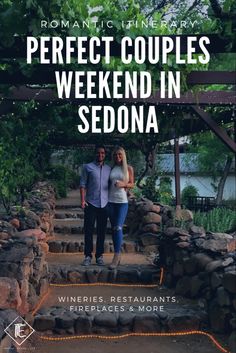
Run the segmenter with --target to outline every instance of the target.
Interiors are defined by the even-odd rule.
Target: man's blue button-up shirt
[[[86,202],[91,203],[94,207],[102,208],[106,206],[108,202],[108,190],[109,178],[111,169],[107,164],[100,165],[96,162],[92,162],[84,165],[83,166],[80,182],[80,187],[86,188]]]

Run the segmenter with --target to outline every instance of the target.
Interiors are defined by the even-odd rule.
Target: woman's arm
[[[117,181],[115,185],[120,188],[125,188],[130,189],[134,187],[134,172],[132,167],[130,166],[128,166],[128,170],[129,178],[128,182],[122,181]]]
[[[134,171],[132,166],[128,166],[129,180],[125,187],[129,189],[133,188],[134,186]]]

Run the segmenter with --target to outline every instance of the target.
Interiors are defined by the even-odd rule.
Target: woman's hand
[[[124,188],[128,185],[127,184],[126,182],[117,180],[115,183],[115,186],[119,188]]]

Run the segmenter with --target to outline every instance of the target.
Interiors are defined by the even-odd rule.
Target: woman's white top
[[[114,185],[118,181],[124,181],[125,177],[124,178],[124,173],[121,166],[115,165],[112,169],[110,174],[109,187],[109,194],[108,198],[109,202],[116,203],[127,203],[128,201],[127,193],[125,189],[126,188],[120,188]]]

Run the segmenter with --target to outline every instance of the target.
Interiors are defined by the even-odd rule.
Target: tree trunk
[[[217,189],[216,204],[217,206],[221,204],[222,203],[223,195],[224,188],[227,177],[229,173],[232,162],[232,157],[230,156],[228,156],[226,162],[223,172],[218,185]]]
[[[150,170],[153,175],[155,171],[155,161],[158,144],[156,144],[156,145],[145,153],[145,162],[146,162],[144,171],[141,174],[138,179],[136,184],[138,188],[142,189],[142,187],[141,183],[143,179]]]

